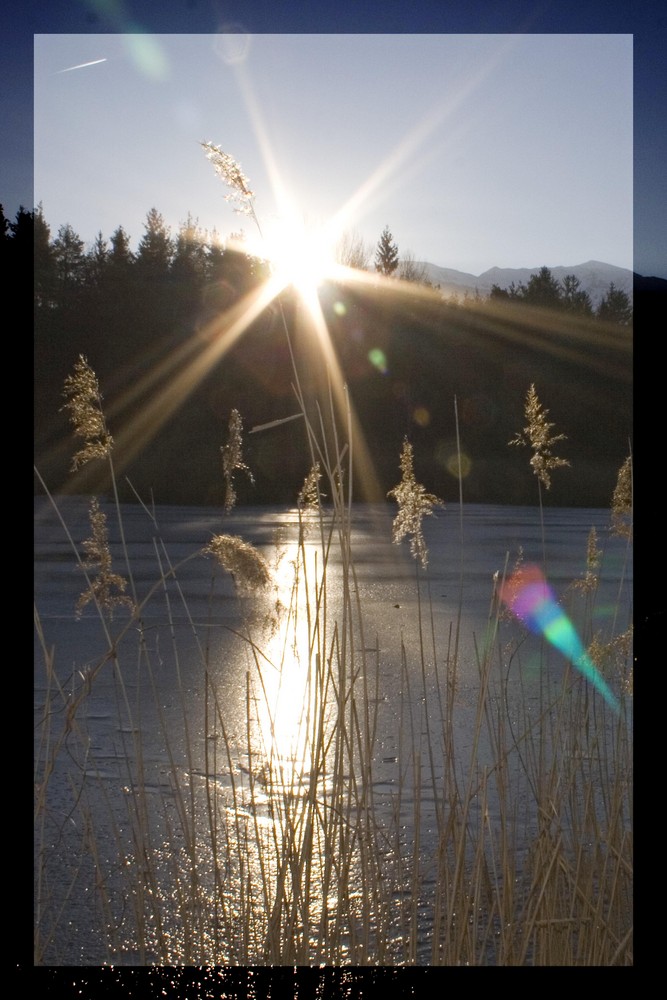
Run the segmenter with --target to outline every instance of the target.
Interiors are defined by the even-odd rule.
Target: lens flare
[[[385,353],[379,348],[372,348],[368,353],[368,357],[372,365],[380,371],[384,375],[388,373],[388,365]]]
[[[574,626],[556,599],[540,568],[535,565],[526,565],[515,572],[501,587],[500,595],[502,600],[517,618],[523,622],[532,632],[542,635],[574,665],[603,697],[617,715],[620,711],[619,703],[586,651]]]
[[[437,463],[456,479],[464,479],[468,477],[472,469],[472,460],[469,455],[465,452],[455,440],[442,440],[438,442],[435,451],[435,459]]]

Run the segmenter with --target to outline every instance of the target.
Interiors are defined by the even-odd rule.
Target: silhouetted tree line
[[[69,429],[62,410],[62,384],[80,353],[86,356],[99,377],[112,430],[140,428],[147,441],[140,453],[131,442],[124,451],[135,456],[126,468],[136,487],[150,491],[158,481],[165,497],[176,499],[196,492],[208,466],[218,486],[219,452],[230,410],[235,407],[244,412],[248,397],[263,396],[267,403],[259,419],[271,419],[270,396],[258,390],[267,360],[259,355],[258,338],[272,325],[275,309],[268,308],[250,324],[237,348],[224,354],[215,347],[227,337],[219,319],[241,303],[267,276],[267,264],[205,232],[189,217],[173,237],[156,208],[147,213],[143,234],[134,251],[122,225],[106,240],[100,232],[89,250],[70,224],[61,225],[53,237],[40,206],[32,212],[21,209],[13,226],[6,226],[8,268],[34,268],[35,412],[37,451],[48,459],[60,482],[65,480]],[[291,391],[288,363],[284,350],[277,349],[272,362],[272,376],[284,395]],[[184,478],[177,472],[178,449],[186,449],[195,473]],[[152,426],[146,426],[141,412],[152,401]],[[201,492],[201,502],[218,499],[216,490]],[[208,370],[197,367],[197,357],[209,356]],[[170,469],[164,465],[167,453],[174,464]],[[169,387],[176,384],[179,395]]]
[[[493,300],[506,300],[569,313],[576,316],[589,317],[595,316],[603,321],[625,326],[631,326],[633,315],[632,305],[628,295],[612,283],[594,311],[590,295],[581,286],[580,280],[573,274],[567,275],[559,282],[547,266],[543,266],[539,271],[531,276],[527,284],[512,282],[508,288],[502,288],[494,283],[489,298]]]
[[[135,293],[140,285],[146,292],[158,285],[171,290],[173,304],[180,298],[186,307],[194,301],[207,283],[227,281],[234,293],[248,288],[265,274],[265,265],[256,258],[226,249],[216,233],[206,234],[191,217],[184,222],[174,238],[156,207],[147,212],[144,232],[134,253],[130,248],[130,238],[120,224],[108,240],[99,232],[89,250],[70,224],[61,224],[54,238],[40,206],[32,212],[20,207],[14,222],[8,222],[0,205],[0,238],[3,263],[11,272],[27,266],[34,267],[34,286],[35,306],[39,309],[56,309],[80,301],[91,288],[111,295],[126,287]]]
[[[242,336],[234,335],[238,318],[267,275],[267,264],[203,231],[189,217],[173,237],[159,212],[151,208],[135,252],[122,225],[106,240],[100,232],[88,250],[69,224],[61,226],[53,237],[40,206],[32,212],[21,209],[12,224],[0,212],[1,250],[6,274],[34,268],[35,410],[37,464],[52,488],[105,492],[105,470],[92,467],[72,480],[68,470],[73,447],[62,398],[63,382],[81,353],[99,375],[123,497],[178,503],[222,503],[221,452],[231,409],[240,411],[246,431],[297,412],[291,355],[276,302],[254,313]],[[483,300],[483,309],[463,308],[436,295],[407,294],[399,285],[326,285],[320,296],[331,340],[377,472],[377,499],[382,499],[401,477],[398,462],[404,436],[414,441],[416,476],[445,501],[459,498],[454,476],[457,429],[467,464],[464,497],[468,502],[536,503],[535,485],[524,455],[507,445],[524,424],[523,403],[531,382],[567,442],[563,450],[572,467],[557,478],[546,502],[604,507],[609,501],[632,431],[630,328],[563,304],[565,297],[581,302],[578,288],[569,281],[556,290],[546,268],[525,287]],[[302,420],[245,437],[245,457],[255,481],[239,481],[239,503],[293,503],[311,464]],[[307,400],[327,399],[328,387],[317,342],[302,322],[304,309],[288,289],[280,296]],[[538,306],[537,287],[552,288],[562,319],[538,321],[539,310],[522,308],[523,302]],[[386,251],[393,260],[391,233]]]
[[[209,235],[189,215],[173,239],[160,213],[153,207],[147,214],[145,229],[136,253],[132,252],[128,235],[120,224],[107,242],[100,230],[89,250],[70,224],[62,224],[53,240],[40,205],[34,212],[20,208],[13,224],[7,220],[0,204],[0,239],[3,262],[8,271],[34,261],[36,307],[52,307],[70,303],[82,290],[93,287],[110,292],[135,279],[142,283],[168,285],[186,308],[193,305],[207,283],[226,281],[231,269],[236,282],[231,288],[238,290],[239,279],[248,287],[266,273],[265,265],[255,258],[227,250],[215,232]],[[574,274],[567,275],[559,282],[545,265],[525,283],[512,284],[507,288],[493,285],[488,299],[519,302],[627,326],[631,326],[633,313],[630,297],[612,283],[595,310],[590,297]],[[419,272],[411,253],[402,263],[392,233],[386,225],[377,243],[374,269],[382,274],[403,276],[405,280],[428,285],[423,269]]]

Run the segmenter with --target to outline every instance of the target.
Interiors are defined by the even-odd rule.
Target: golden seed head
[[[401,482],[386,495],[397,500],[399,509],[393,523],[392,540],[397,545],[405,536],[411,536],[410,547],[413,558],[419,559],[424,569],[428,563],[428,552],[422,532],[422,519],[432,514],[434,506],[444,506],[443,501],[433,494],[427,493],[424,486],[416,481],[413,464],[413,446],[405,439],[403,445],[400,462],[402,475]]]
[[[566,436],[562,434],[552,435],[551,431],[555,425],[547,421],[548,410],[544,409],[538,398],[535,386],[532,383],[527,393],[524,410],[527,424],[508,444],[513,445],[524,446],[528,444],[532,448],[533,454],[530,460],[530,464],[539,481],[548,490],[551,484],[550,471],[556,468],[570,465],[569,461],[553,455],[551,448],[557,441],[566,440]]]
[[[212,164],[216,172],[227,186],[231,188],[231,192],[224,198],[235,206],[235,211],[241,214],[253,215],[252,201],[254,194],[250,188],[248,179],[244,174],[239,163],[232,157],[222,151],[220,147],[210,142],[200,142],[206,156]]]
[[[251,593],[269,586],[271,579],[271,573],[267,562],[254,546],[239,537],[226,534],[221,534],[213,537],[203,551],[205,555],[213,556],[225,570],[231,574],[239,591]]]
[[[113,440],[107,429],[101,403],[101,395],[97,377],[84,356],[80,355],[74,367],[73,373],[65,379],[63,391],[66,401],[63,408],[69,411],[69,416],[75,436],[84,439],[84,446],[75,455],[72,461],[71,470],[75,471],[91,459],[98,458],[107,458],[111,452]]]
[[[612,498],[612,524],[611,533],[629,538],[632,532],[632,513],[633,501],[632,478],[632,458],[628,456],[619,470],[616,486]]]
[[[90,601],[95,601],[100,608],[109,612],[111,618],[116,607],[125,606],[133,610],[134,604],[131,598],[125,594],[127,582],[123,577],[112,570],[112,558],[109,543],[106,514],[101,510],[97,498],[93,497],[90,502],[89,517],[92,535],[82,542],[82,547],[86,555],[82,561],[82,567],[87,571],[95,571],[94,575],[87,590],[83,591],[79,598],[76,608],[77,618],[81,615],[84,608]]]

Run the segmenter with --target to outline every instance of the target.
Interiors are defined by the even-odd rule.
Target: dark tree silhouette
[[[144,277],[150,280],[159,280],[167,277],[173,257],[174,248],[168,229],[161,214],[156,208],[151,208],[147,214],[145,226],[145,232],[139,243],[136,261],[138,266]]]
[[[205,277],[207,268],[207,252],[205,235],[200,228],[198,222],[188,215],[187,219],[180,227],[176,239],[171,268],[172,274],[179,282],[192,282],[199,283]]]
[[[59,229],[55,240],[52,245],[54,263],[59,297],[61,298],[74,288],[82,285],[84,278],[86,266],[84,251],[84,242],[74,230],[70,224],[63,224]]]
[[[383,490],[395,485],[397,456],[405,433],[415,433],[424,477],[444,475],[440,460],[427,470],[444,431],[451,423],[451,399],[458,397],[461,427],[474,467],[465,487],[472,502],[533,502],[530,480],[523,486],[521,459],[515,467],[505,448],[521,417],[512,411],[512,399],[520,406],[527,383],[535,382],[568,413],[567,437],[580,448],[570,456],[578,474],[576,486],[555,484],[549,502],[605,506],[625,454],[631,418],[628,387],[629,343],[601,322],[600,339],[583,338],[581,361],[572,361],[559,345],[587,310],[587,300],[575,278],[556,283],[546,267],[525,286],[494,287],[491,297],[500,300],[493,322],[512,330],[512,352],[502,349],[496,337],[489,337],[485,309],[461,309],[436,296],[388,296],[380,282],[345,289],[345,311],[332,313],[329,331],[374,456]],[[67,482],[69,428],[62,414],[62,383],[79,354],[85,354],[101,379],[114,429],[144,427],[142,378],[154,367],[166,380],[148,391],[159,398],[174,373],[163,362],[203,343],[215,332],[223,335],[244,297],[265,278],[266,263],[251,255],[238,237],[222,242],[215,233],[201,235],[190,217],[172,241],[157,209],[150,211],[138,260],[121,225],[107,241],[101,233],[85,255],[85,281],[74,282],[81,243],[71,227],[63,226],[53,241],[40,206],[33,213],[21,208],[14,223],[0,220],[0,242],[4,238],[8,275],[26,275],[26,314],[34,327],[36,452],[49,482]],[[220,423],[236,407],[249,427],[268,422],[293,406],[291,365],[275,306],[269,306],[192,391],[128,460],[127,476],[142,497],[153,494],[157,502],[218,502],[221,496],[217,443]],[[308,471],[293,441],[293,425],[249,440],[248,463],[256,477],[251,502],[292,502]],[[516,343],[516,311],[527,301],[555,303],[560,310],[582,308],[565,324],[548,324],[548,336]],[[601,318],[627,320],[631,313],[627,296],[612,287],[599,311]],[[380,257],[400,275],[398,251],[386,227]],[[298,324],[296,299],[284,292],[282,300],[288,325]],[[56,280],[56,262],[67,279],[59,290]],[[35,309],[30,302],[34,259]]]
[[[507,288],[503,288],[494,283],[488,298],[498,300],[520,300],[524,298],[525,286],[521,285],[517,286],[513,281]]]
[[[189,318],[197,313],[201,300],[203,288],[206,280],[208,264],[205,236],[197,222],[188,214],[187,220],[181,224],[176,239],[173,259],[171,265],[171,277],[175,314],[181,322],[187,324]]]
[[[528,304],[546,308],[560,308],[562,304],[562,289],[560,284],[553,276],[549,268],[544,265],[537,274],[532,274],[526,287],[519,286],[522,290],[520,297]]]
[[[115,273],[126,273],[134,262],[135,258],[130,248],[130,241],[129,237],[121,225],[114,232],[110,238],[109,262],[110,266]]]
[[[602,320],[624,326],[631,326],[633,316],[633,307],[628,295],[612,284],[595,311],[589,293],[582,289],[580,279],[574,274],[565,275],[560,284],[553,276],[549,268],[543,266],[538,273],[531,275],[527,286],[520,282],[518,286],[512,283],[507,289],[493,283],[489,296],[489,300],[521,302],[540,307],[564,311],[579,317],[596,317]]]
[[[2,204],[0,204],[0,244],[4,247],[6,243],[10,238],[10,224],[4,213],[4,208]]]
[[[612,281],[607,292],[599,304],[597,311],[598,318],[604,321],[614,323],[623,326],[631,326],[633,318],[633,312],[629,297],[626,293],[621,290],[616,288]]]
[[[19,209],[16,225],[10,227],[14,234],[14,257],[22,267],[27,265],[28,257],[34,270],[34,299],[35,307],[54,305],[56,281],[55,262],[50,229],[45,219],[41,203],[34,212],[29,213],[23,208]]]
[[[375,256],[375,267],[376,271],[384,275],[389,276],[393,274],[397,269],[399,265],[399,255],[398,248],[387,225],[385,227],[377,244]]]
[[[562,281],[562,304],[564,309],[571,313],[589,316],[593,314],[592,302],[589,294],[581,288],[581,281],[573,274],[565,276]]]
[[[208,280],[214,282],[221,278],[223,271],[223,263],[225,255],[224,243],[215,229],[211,233],[205,249],[206,257],[206,274]]]
[[[101,231],[99,231],[93,244],[85,256],[85,278],[86,284],[95,287],[99,286],[103,281],[109,261],[109,255],[108,242],[104,237]]]

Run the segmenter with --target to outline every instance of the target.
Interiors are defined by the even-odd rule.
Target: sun
[[[309,223],[300,218],[292,217],[275,221],[263,238],[263,253],[270,262],[275,280],[282,287],[292,286],[304,301],[311,304],[316,297],[318,289],[325,280],[335,277],[340,268],[335,259],[335,241],[328,226]]]

